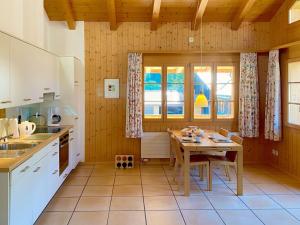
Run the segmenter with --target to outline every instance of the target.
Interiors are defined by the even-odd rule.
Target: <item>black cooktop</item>
[[[61,131],[63,129],[60,127],[37,127],[34,133],[57,133]]]

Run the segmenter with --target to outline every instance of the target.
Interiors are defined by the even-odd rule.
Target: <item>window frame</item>
[[[217,61],[213,62],[209,60],[205,60],[202,64],[198,61],[192,61],[180,63],[181,62],[167,63],[147,62],[147,64],[143,64],[142,95],[142,111],[143,109],[142,116],[143,121],[148,122],[155,122],[159,123],[164,122],[205,122],[226,122],[232,122],[238,120],[238,107],[239,85],[239,61]],[[210,66],[212,70],[212,78],[211,101],[211,118],[194,118],[194,75],[194,66]],[[161,118],[145,118],[144,111],[145,107],[144,100],[144,72],[145,67],[162,67],[162,83]],[[180,66],[184,67],[185,78],[184,82],[184,118],[167,118],[167,67],[175,67]],[[233,118],[217,118],[216,98],[217,96],[217,66],[231,66],[234,68],[233,83],[234,86],[233,91]]]
[[[159,122],[163,121],[164,114],[163,99],[164,92],[163,87],[163,71],[164,69],[162,65],[152,64],[154,65],[146,65],[148,66],[143,65],[142,72],[142,118],[143,120],[152,121],[159,121]],[[145,107],[144,90],[145,84],[144,80],[145,74],[145,67],[161,67],[161,72],[162,80],[161,84],[162,88],[161,89],[162,93],[161,104],[161,118],[145,118]]]
[[[201,65],[200,63],[191,63],[191,121],[200,122],[206,122],[204,121],[211,122],[222,122],[233,121],[237,119],[237,113],[238,109],[237,104],[238,90],[239,86],[238,84],[239,80],[237,76],[239,68],[236,62],[217,62],[213,63],[209,62],[203,62],[202,66],[211,66],[212,70],[212,74],[211,101],[211,118],[202,118],[204,119],[194,117],[194,81],[193,77],[194,73],[194,67],[197,66],[201,66]],[[231,66],[234,68],[233,75],[233,86],[234,86],[232,95],[233,107],[233,117],[231,118],[218,118],[217,115],[217,68],[221,66]]]
[[[215,63],[215,84],[214,82],[215,88],[215,93],[214,91],[215,97],[214,105],[215,115],[215,120],[218,121],[227,121],[234,120],[237,116],[237,99],[238,93],[237,95],[239,85],[237,83],[237,67],[236,63],[226,63],[222,62],[220,63]],[[229,66],[233,67],[233,91],[232,95],[233,109],[233,117],[229,118],[223,117],[225,118],[218,118],[217,111],[217,68],[224,66]]]
[[[299,62],[300,64],[300,58],[295,58],[291,59],[288,59],[286,70],[287,73],[285,85],[286,95],[285,101],[286,99],[285,107],[286,113],[285,124],[288,128],[289,127],[297,129],[300,129],[300,125],[294,124],[289,122],[289,104],[290,106],[289,97],[289,83],[293,83],[291,82],[289,82],[289,64],[292,63]],[[299,106],[300,108],[300,103]]]
[[[189,78],[188,69],[188,64],[182,63],[174,63],[170,64],[164,64],[163,81],[163,102],[164,112],[165,112],[163,116],[164,121],[188,121],[188,116],[189,114],[188,109],[189,104],[187,104],[187,100],[189,99],[188,92],[188,76]],[[184,67],[184,117],[182,118],[168,118],[167,107],[167,84],[168,86],[167,79],[167,68],[169,67]]]
[[[290,13],[292,12],[290,12],[292,8],[296,2],[298,0],[294,0],[289,4],[288,9],[288,15],[287,22],[288,26],[292,27],[300,25],[300,20],[299,20],[292,22],[291,21],[291,17]]]
[[[198,121],[208,122],[213,121],[214,116],[215,112],[214,101],[215,96],[214,95],[215,90],[214,79],[214,63],[206,62],[202,63],[192,63],[191,66],[191,76],[190,74],[191,80],[191,102],[191,121],[195,121],[200,122]],[[197,68],[197,66],[201,67],[202,66],[206,66],[211,67],[212,79],[211,80],[211,106],[210,104],[211,108],[210,118],[195,118],[194,109],[194,69],[195,65]]]

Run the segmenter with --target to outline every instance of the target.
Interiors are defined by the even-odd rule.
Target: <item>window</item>
[[[211,102],[212,82],[212,67],[210,66],[194,66],[194,67],[193,86],[194,84],[193,90],[194,114],[194,118],[197,119],[210,119],[211,117],[211,106],[212,100]]]
[[[189,121],[198,120],[199,123],[202,120],[230,120],[235,118],[236,112],[236,97],[235,92],[237,84],[235,80],[236,72],[236,63],[221,63],[209,61],[201,65],[197,64],[191,64],[183,59],[181,64],[181,58],[174,58],[174,64],[172,65],[172,59],[166,58],[165,62],[161,62],[157,58],[149,57],[144,67],[144,107],[143,111],[144,115],[144,119],[154,121],[175,121],[173,120]],[[232,62],[238,62],[238,58]]]
[[[144,118],[151,119],[161,119],[162,117],[162,67],[145,67],[144,70]]]
[[[300,125],[300,74],[300,61],[296,62],[290,62],[288,66],[288,123],[291,124],[296,125]]]
[[[289,22],[290,24],[296,22],[300,20],[300,0],[296,0],[294,4],[292,6],[289,11]]]
[[[185,81],[184,67],[180,66],[182,67],[167,67],[167,118],[170,119],[183,119],[184,117],[184,79]]]
[[[233,118],[234,116],[234,95],[233,97],[234,89],[234,67],[232,66],[217,66],[217,73],[216,90],[217,88],[216,95],[216,102],[217,114],[217,118]]]

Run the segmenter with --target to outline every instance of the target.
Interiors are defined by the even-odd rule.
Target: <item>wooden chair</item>
[[[175,160],[174,173],[173,177],[175,181],[178,173],[179,172],[180,177],[182,176],[184,169],[184,159],[183,150],[181,149],[179,140],[172,134],[171,137],[171,148],[176,158]],[[210,171],[210,167],[208,158],[204,155],[196,154],[198,155],[190,155],[190,167],[199,166],[199,175],[202,181],[204,176],[203,172],[204,168],[202,167],[206,167],[207,182],[207,186],[208,190],[211,190],[209,181],[209,177],[211,173]]]
[[[168,136],[169,134],[170,149],[170,160],[169,164],[170,166],[174,166],[175,159],[174,156],[175,156],[172,150],[171,135],[172,137],[173,133],[171,129],[169,128],[167,128]]]
[[[224,166],[226,176],[228,177],[229,181],[231,180],[229,170],[230,166],[232,166],[235,168],[235,172],[236,170],[237,165],[236,160],[237,152],[235,151],[226,151],[225,156],[213,156],[209,157],[211,172],[212,170],[213,165],[220,165]],[[231,137],[231,140],[241,145],[243,144],[243,138],[235,135]],[[210,175],[212,178],[212,173]]]

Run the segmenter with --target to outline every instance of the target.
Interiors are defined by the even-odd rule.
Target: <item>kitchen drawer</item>
[[[52,142],[36,153],[30,158],[23,163],[12,171],[10,174],[10,184],[11,186],[16,184],[18,182],[23,179],[24,175],[26,175],[36,163],[46,156],[49,153],[54,149],[52,148],[57,148],[58,150],[58,139],[57,139]]]

